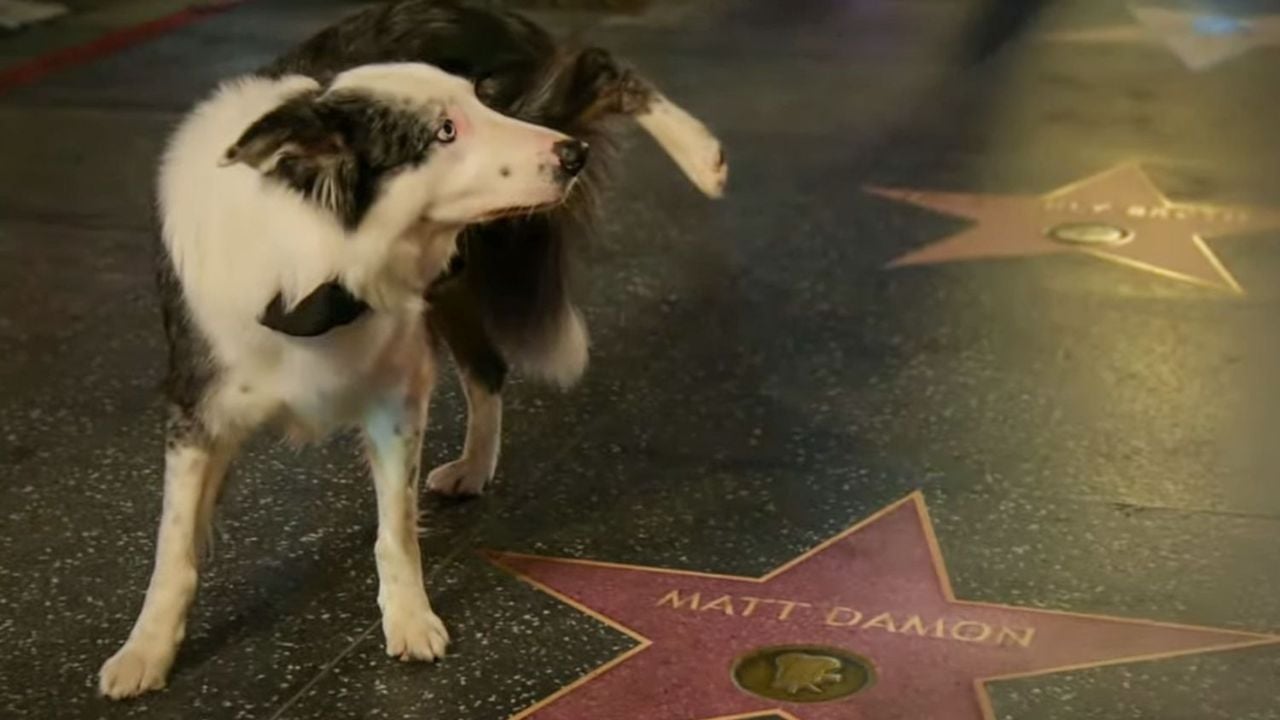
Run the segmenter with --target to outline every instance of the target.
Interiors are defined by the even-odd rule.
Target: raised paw
[[[449,640],[449,635],[442,621],[429,608],[424,610],[393,609],[383,613],[383,626],[386,643],[386,651],[389,656],[398,658],[403,661],[433,661],[444,656]]]
[[[484,464],[464,458],[436,467],[427,477],[427,486],[430,491],[441,495],[455,497],[476,496],[481,494],[492,473]]]
[[[636,116],[637,122],[657,140],[693,184],[708,197],[718,198],[723,196],[728,178],[728,165],[722,144],[703,123],[667,98],[659,96],[652,100],[647,110]]]
[[[698,150],[698,159],[688,171],[690,178],[699,189],[707,196],[713,198],[720,198],[724,194],[728,179],[728,162],[721,143],[708,133],[708,137],[704,140]]]
[[[103,664],[99,674],[99,690],[103,696],[116,700],[134,697],[150,691],[162,689],[173,661],[173,649],[166,647],[158,647],[156,643],[131,640]]]
[[[681,116],[682,120],[673,133],[670,149],[673,158],[690,181],[705,195],[711,198],[721,198],[724,194],[728,179],[729,168],[726,155],[721,142],[700,122],[690,116]]]

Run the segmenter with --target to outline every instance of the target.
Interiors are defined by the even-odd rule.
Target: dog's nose
[[[589,153],[589,145],[582,141],[574,139],[567,139],[558,142],[553,146],[553,150],[561,165],[563,171],[568,177],[573,177],[579,174],[585,166]]]

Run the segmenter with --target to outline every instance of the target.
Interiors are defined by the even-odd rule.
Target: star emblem
[[[956,600],[920,493],[914,493],[763,577],[742,577],[500,553],[490,555],[493,562],[553,596],[631,636],[635,647],[554,695],[515,716],[516,720],[581,720],[585,718],[645,718],[649,720],[735,720],[774,714],[790,720],[914,720],[945,717],[951,720],[989,720],[995,717],[984,690],[987,681],[1277,643],[1280,636]]]
[[[1130,12],[1136,20],[1135,24],[1115,25],[1051,34],[1049,40],[1093,44],[1163,44],[1193,71],[1203,71],[1260,47],[1280,45],[1280,15],[1275,14],[1246,17],[1185,11],[1156,6],[1130,6]]]
[[[1241,293],[1242,288],[1206,243],[1206,238],[1250,233],[1280,227],[1280,213],[1244,208],[1170,202],[1137,163],[1127,163],[1043,195],[995,195],[898,189],[869,186],[863,189],[872,194],[976,221],[970,228],[890,261],[889,267],[1080,252],[1181,281]]]

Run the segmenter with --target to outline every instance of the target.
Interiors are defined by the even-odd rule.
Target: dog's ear
[[[262,172],[271,172],[284,159],[323,161],[339,158],[347,152],[346,143],[330,117],[319,104],[315,94],[307,94],[291,99],[256,120],[226,152],[223,159],[223,165],[243,163]]]

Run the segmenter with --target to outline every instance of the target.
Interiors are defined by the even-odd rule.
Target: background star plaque
[[[1088,44],[1163,44],[1192,71],[1204,71],[1259,47],[1280,46],[1280,14],[1252,16],[1236,16],[1179,10],[1157,6],[1134,6],[1130,8],[1136,24],[1114,25],[1051,34],[1049,40]]]
[[[1243,234],[1280,227],[1280,213],[1253,209],[1169,202],[1137,163],[1126,163],[1041,196],[979,194],[869,187],[866,192],[975,221],[975,226],[892,260],[889,267],[1077,252],[1081,252],[1173,279],[1234,292],[1243,292],[1239,284],[1206,243],[1206,238]]]

